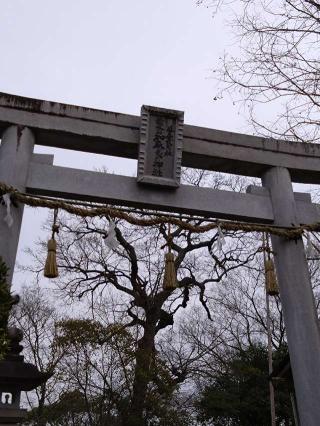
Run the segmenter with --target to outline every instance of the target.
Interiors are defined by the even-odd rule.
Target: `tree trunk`
[[[132,398],[128,414],[123,423],[124,426],[142,426],[144,422],[143,417],[143,413],[148,386],[150,379],[150,371],[154,348],[156,329],[156,323],[153,319],[149,320],[146,317],[146,324],[144,331],[143,337],[139,340],[136,355],[136,362]]]

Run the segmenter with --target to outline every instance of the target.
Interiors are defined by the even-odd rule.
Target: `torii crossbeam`
[[[320,221],[320,211],[318,206],[312,203],[308,195],[293,192],[292,182],[320,184],[320,145],[288,142],[202,128],[183,124],[183,113],[151,107],[143,107],[141,117],[121,114],[4,94],[0,94],[0,181],[29,194],[56,196],[67,199],[105,202],[118,205],[142,207],[162,211],[184,212],[198,215],[291,227]],[[320,421],[320,335],[318,321],[302,239],[289,240],[282,237],[272,236],[272,241],[283,309],[300,419],[302,426],[318,426]],[[33,154],[34,144],[134,159],[138,159],[138,179],[134,178],[53,166],[53,156]],[[244,194],[180,185],[180,166],[191,167],[261,178],[263,187],[252,187]],[[0,254],[13,272],[14,267],[24,206],[13,209],[14,225],[9,229],[0,216]]]

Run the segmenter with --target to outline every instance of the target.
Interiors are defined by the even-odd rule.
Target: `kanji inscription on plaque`
[[[184,113],[180,111],[166,109],[147,106],[142,106],[141,113],[140,143],[139,147],[138,168],[138,182],[170,187],[177,187],[180,185],[181,165],[183,134],[183,119]]]

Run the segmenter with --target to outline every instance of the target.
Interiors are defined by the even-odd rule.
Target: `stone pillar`
[[[292,370],[300,420],[302,426],[318,426],[320,422],[320,338],[319,325],[303,243],[302,238],[291,240],[281,237],[272,236],[272,246],[275,253],[275,262],[286,329]],[[275,224],[285,226],[298,225],[297,221],[296,208],[290,175],[287,169],[279,167],[275,167],[268,170],[262,178],[263,185],[269,189],[272,202],[275,220]]]
[[[17,126],[11,126],[2,133],[0,152],[0,181],[15,187],[21,191],[25,191],[25,186],[34,145],[34,136],[29,128]],[[4,219],[6,212],[6,206],[0,206],[0,254],[9,268],[10,267],[8,281],[11,284],[14,268],[23,214],[23,205],[19,204],[17,208],[12,206],[11,210],[14,222],[10,229]]]

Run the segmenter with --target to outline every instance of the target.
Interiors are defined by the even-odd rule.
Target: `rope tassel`
[[[58,277],[58,271],[56,259],[56,251],[57,245],[55,239],[50,239],[47,244],[48,250],[44,271],[44,276],[48,278],[54,278]]]
[[[45,264],[44,272],[44,276],[47,278],[57,278],[59,274],[58,275],[58,271],[56,257],[57,244],[55,238],[55,234],[59,232],[59,227],[56,223],[57,217],[57,210],[55,210],[54,215],[54,222],[52,228],[52,237],[48,242],[47,246],[48,250],[48,252]]]
[[[167,290],[175,289],[177,286],[177,280],[175,267],[174,262],[174,257],[173,253],[169,252],[165,254],[165,270],[164,275],[163,288]]]
[[[168,224],[168,235],[167,244],[169,249],[168,253],[165,254],[165,267],[163,284],[163,288],[166,290],[173,290],[178,287],[177,286],[177,278],[175,266],[174,262],[175,260],[174,255],[171,251],[172,241],[172,236],[170,232],[170,224]]]
[[[279,294],[279,291],[276,277],[274,263],[272,259],[267,259],[265,262],[265,266],[266,286],[266,292],[271,296],[275,296]]]

